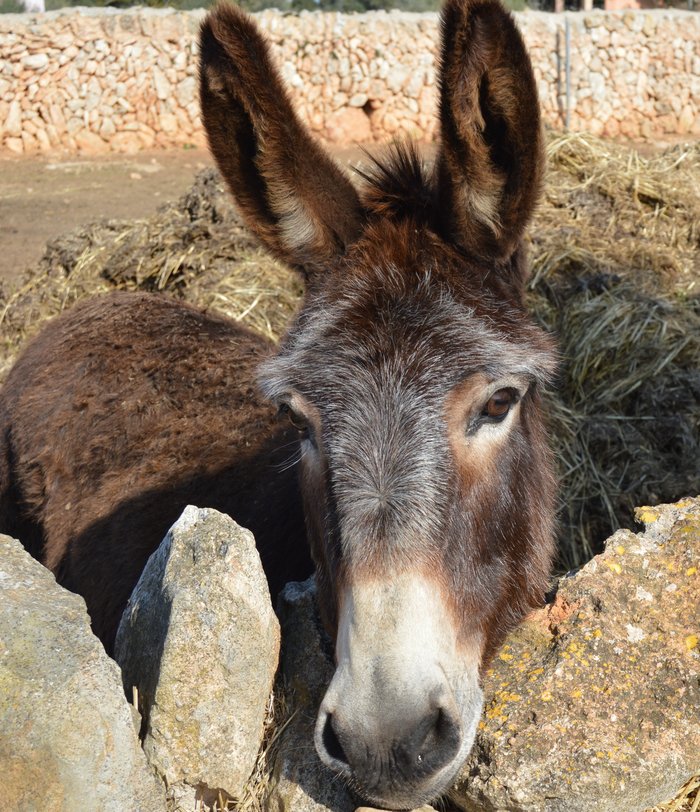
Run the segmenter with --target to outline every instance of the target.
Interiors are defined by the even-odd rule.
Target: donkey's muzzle
[[[422,713],[408,714],[398,705],[394,707],[395,719],[385,718],[379,735],[360,723],[359,729],[340,714],[333,714],[322,711],[318,721],[320,736],[316,739],[324,760],[349,779],[370,801],[390,807],[402,807],[415,805],[417,799],[426,800],[420,796],[433,796],[432,779],[455,761],[458,755],[462,738],[460,720],[450,708],[430,704]]]
[[[480,644],[462,645],[448,606],[433,582],[421,574],[402,573],[384,581],[370,580],[348,584],[342,592],[336,646],[337,668],[320,707],[315,734],[315,745],[322,762],[346,778],[365,800],[382,808],[401,809],[417,807],[441,794],[456,775],[472,745],[483,701],[479,680]]]

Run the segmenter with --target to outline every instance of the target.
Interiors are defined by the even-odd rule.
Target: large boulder
[[[135,686],[144,718],[144,748],[151,763],[167,783],[177,808],[194,809],[195,798],[207,800],[222,793],[240,799],[254,766],[263,734],[263,724],[279,656],[279,625],[272,608],[269,591],[252,534],[218,511],[188,506],[148,562],[126,608],[117,633],[115,655],[123,670],[124,687],[129,694]]]
[[[475,747],[450,796],[464,810],[539,812],[635,812],[669,800],[700,767],[700,499],[688,499],[673,505],[639,509],[636,516],[647,525],[644,534],[621,529],[608,540],[605,550],[573,576],[559,579],[555,601],[532,617],[506,641],[485,680],[486,704]]]
[[[55,810],[98,809],[107,812],[154,812],[165,809],[165,791],[149,767],[138,740],[117,665],[106,654],[99,640],[92,634],[84,600],[57,585],[52,574],[25,551],[20,543],[0,534],[0,797],[3,810]]]
[[[314,729],[317,712],[334,671],[332,644],[324,631],[317,611],[315,582],[312,578],[303,583],[289,583],[280,595],[278,606],[283,642],[281,671],[290,719],[282,733],[265,804],[267,812],[352,812],[357,805],[341,780],[320,761],[314,746]]]

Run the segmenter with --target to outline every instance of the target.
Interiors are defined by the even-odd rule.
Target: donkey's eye
[[[489,422],[500,422],[504,420],[512,407],[518,401],[518,394],[516,390],[508,388],[503,388],[494,393],[486,403],[481,413],[481,417]]]
[[[285,416],[298,432],[303,435],[307,435],[309,430],[309,425],[307,420],[302,415],[297,412],[287,403],[281,403],[278,410],[278,414],[281,416]]]

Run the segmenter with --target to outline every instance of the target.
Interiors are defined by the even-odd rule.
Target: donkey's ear
[[[441,19],[440,111],[442,143],[437,162],[440,214],[450,238],[477,256],[506,260],[513,255],[538,198],[544,163],[538,95],[530,60],[514,20],[497,0],[447,0]]]
[[[362,226],[362,213],[358,196],[349,179],[316,142],[298,118],[271,58],[269,48],[252,19],[234,5],[222,4],[210,13],[202,24],[200,36],[200,90],[202,115],[211,150],[248,224],[272,253],[309,276],[319,270],[357,238]]]

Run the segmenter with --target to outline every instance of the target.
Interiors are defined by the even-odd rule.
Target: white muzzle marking
[[[431,799],[445,789],[471,750],[484,699],[478,680],[482,637],[477,633],[465,644],[435,584],[422,575],[408,573],[395,576],[390,582],[366,579],[346,587],[341,597],[336,652],[337,668],[319,712],[315,740],[319,755],[326,764],[350,777],[370,801],[390,807],[410,807]]]

